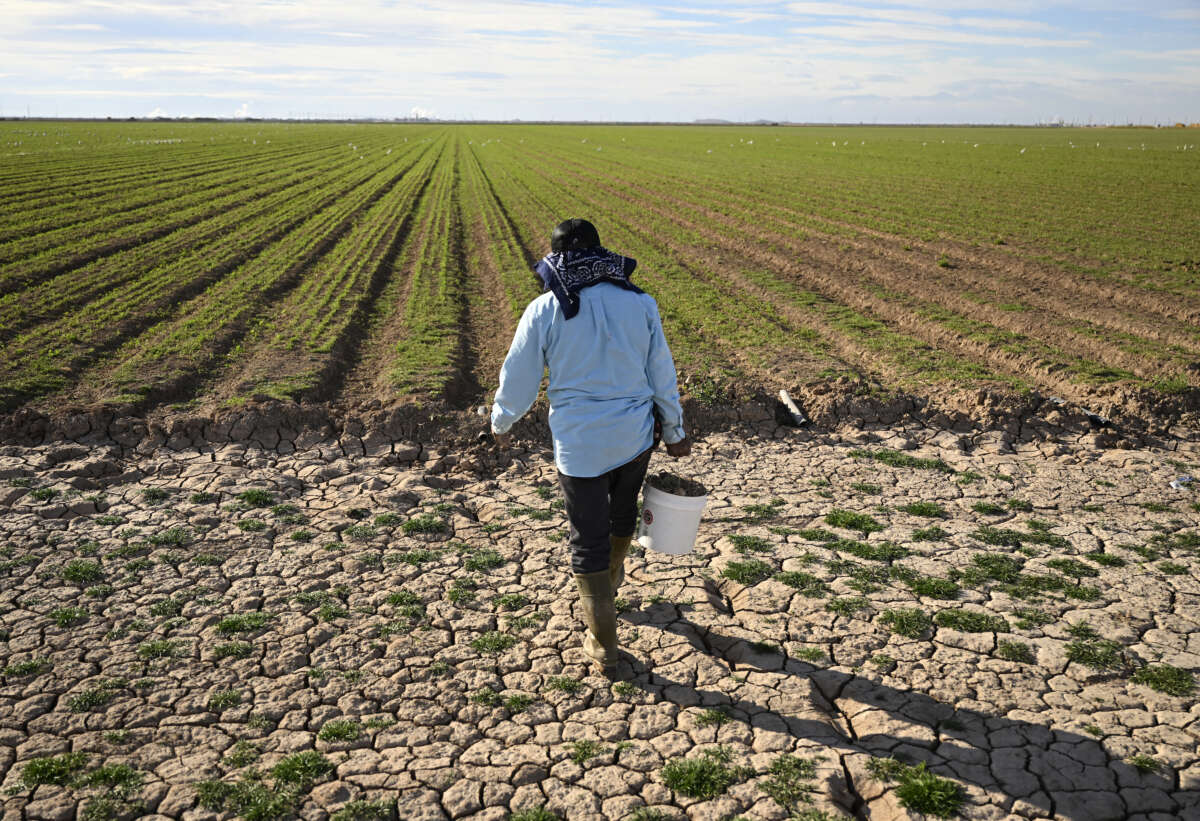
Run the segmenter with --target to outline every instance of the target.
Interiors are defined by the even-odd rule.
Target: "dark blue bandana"
[[[636,293],[644,293],[641,289],[631,283],[630,278],[636,267],[636,261],[600,247],[549,253],[533,268],[546,287],[553,292],[563,311],[565,319],[571,319],[578,313],[580,305],[579,293],[582,289],[600,282],[609,282]]]

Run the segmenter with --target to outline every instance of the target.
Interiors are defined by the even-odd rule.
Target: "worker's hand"
[[[690,455],[691,451],[691,442],[689,438],[685,438],[673,444],[666,444],[667,454],[674,458],[680,458]]]
[[[499,450],[508,450],[512,443],[512,435],[510,431],[509,433],[493,433],[492,437],[495,445]]]

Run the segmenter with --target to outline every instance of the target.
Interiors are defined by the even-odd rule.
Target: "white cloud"
[[[233,118],[245,118],[249,116],[251,103],[247,102],[243,102],[233,114]]]
[[[905,101],[918,100],[931,111],[945,98],[943,120],[962,119],[972,102],[956,83],[971,82],[1006,101],[1040,111],[1039,94],[1095,95],[1089,84],[1134,103],[1160,96],[1167,75],[1177,79],[1178,107],[1200,108],[1200,57],[1177,23],[1175,37],[1158,37],[1165,23],[1140,11],[1121,12],[1125,17],[1078,13],[1082,25],[1070,26],[1061,11],[1116,7],[1116,0],[1083,0],[1074,4],[968,0],[860,0],[861,6],[828,2],[760,3],[725,2],[702,8],[611,0],[587,7],[565,2],[470,0],[436,5],[334,0],[303,2],[160,0],[80,0],[76,3],[0,0],[6,31],[0,35],[0,74],[6,74],[5,101],[79,98],[79,113],[139,114],[158,103],[180,116],[198,113],[225,116],[240,103],[237,116],[263,116],[283,116],[292,111],[427,116],[455,116],[647,119],[669,111],[676,118],[724,115],[777,118],[834,105],[898,111]],[[1152,26],[1127,39],[1116,24],[1136,29],[1148,18]],[[134,108],[106,111],[104,97]],[[554,77],[572,77],[570,85],[547,81]]]
[[[167,116],[166,112],[160,107],[156,107],[145,116],[149,118],[165,117]]]

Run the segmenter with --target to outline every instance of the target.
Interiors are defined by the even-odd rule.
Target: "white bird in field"
[[[1027,149],[1023,147],[1020,151],[1019,153],[1022,154],[1024,154],[1026,150]]]

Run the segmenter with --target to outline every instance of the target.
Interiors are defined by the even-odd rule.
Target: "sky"
[[[867,123],[1146,123],[1200,122],[1200,0],[1079,0],[951,0],[770,3],[696,0],[657,2],[391,2],[379,0],[0,0],[0,116],[177,117],[340,117],[635,121],[752,120]]]

